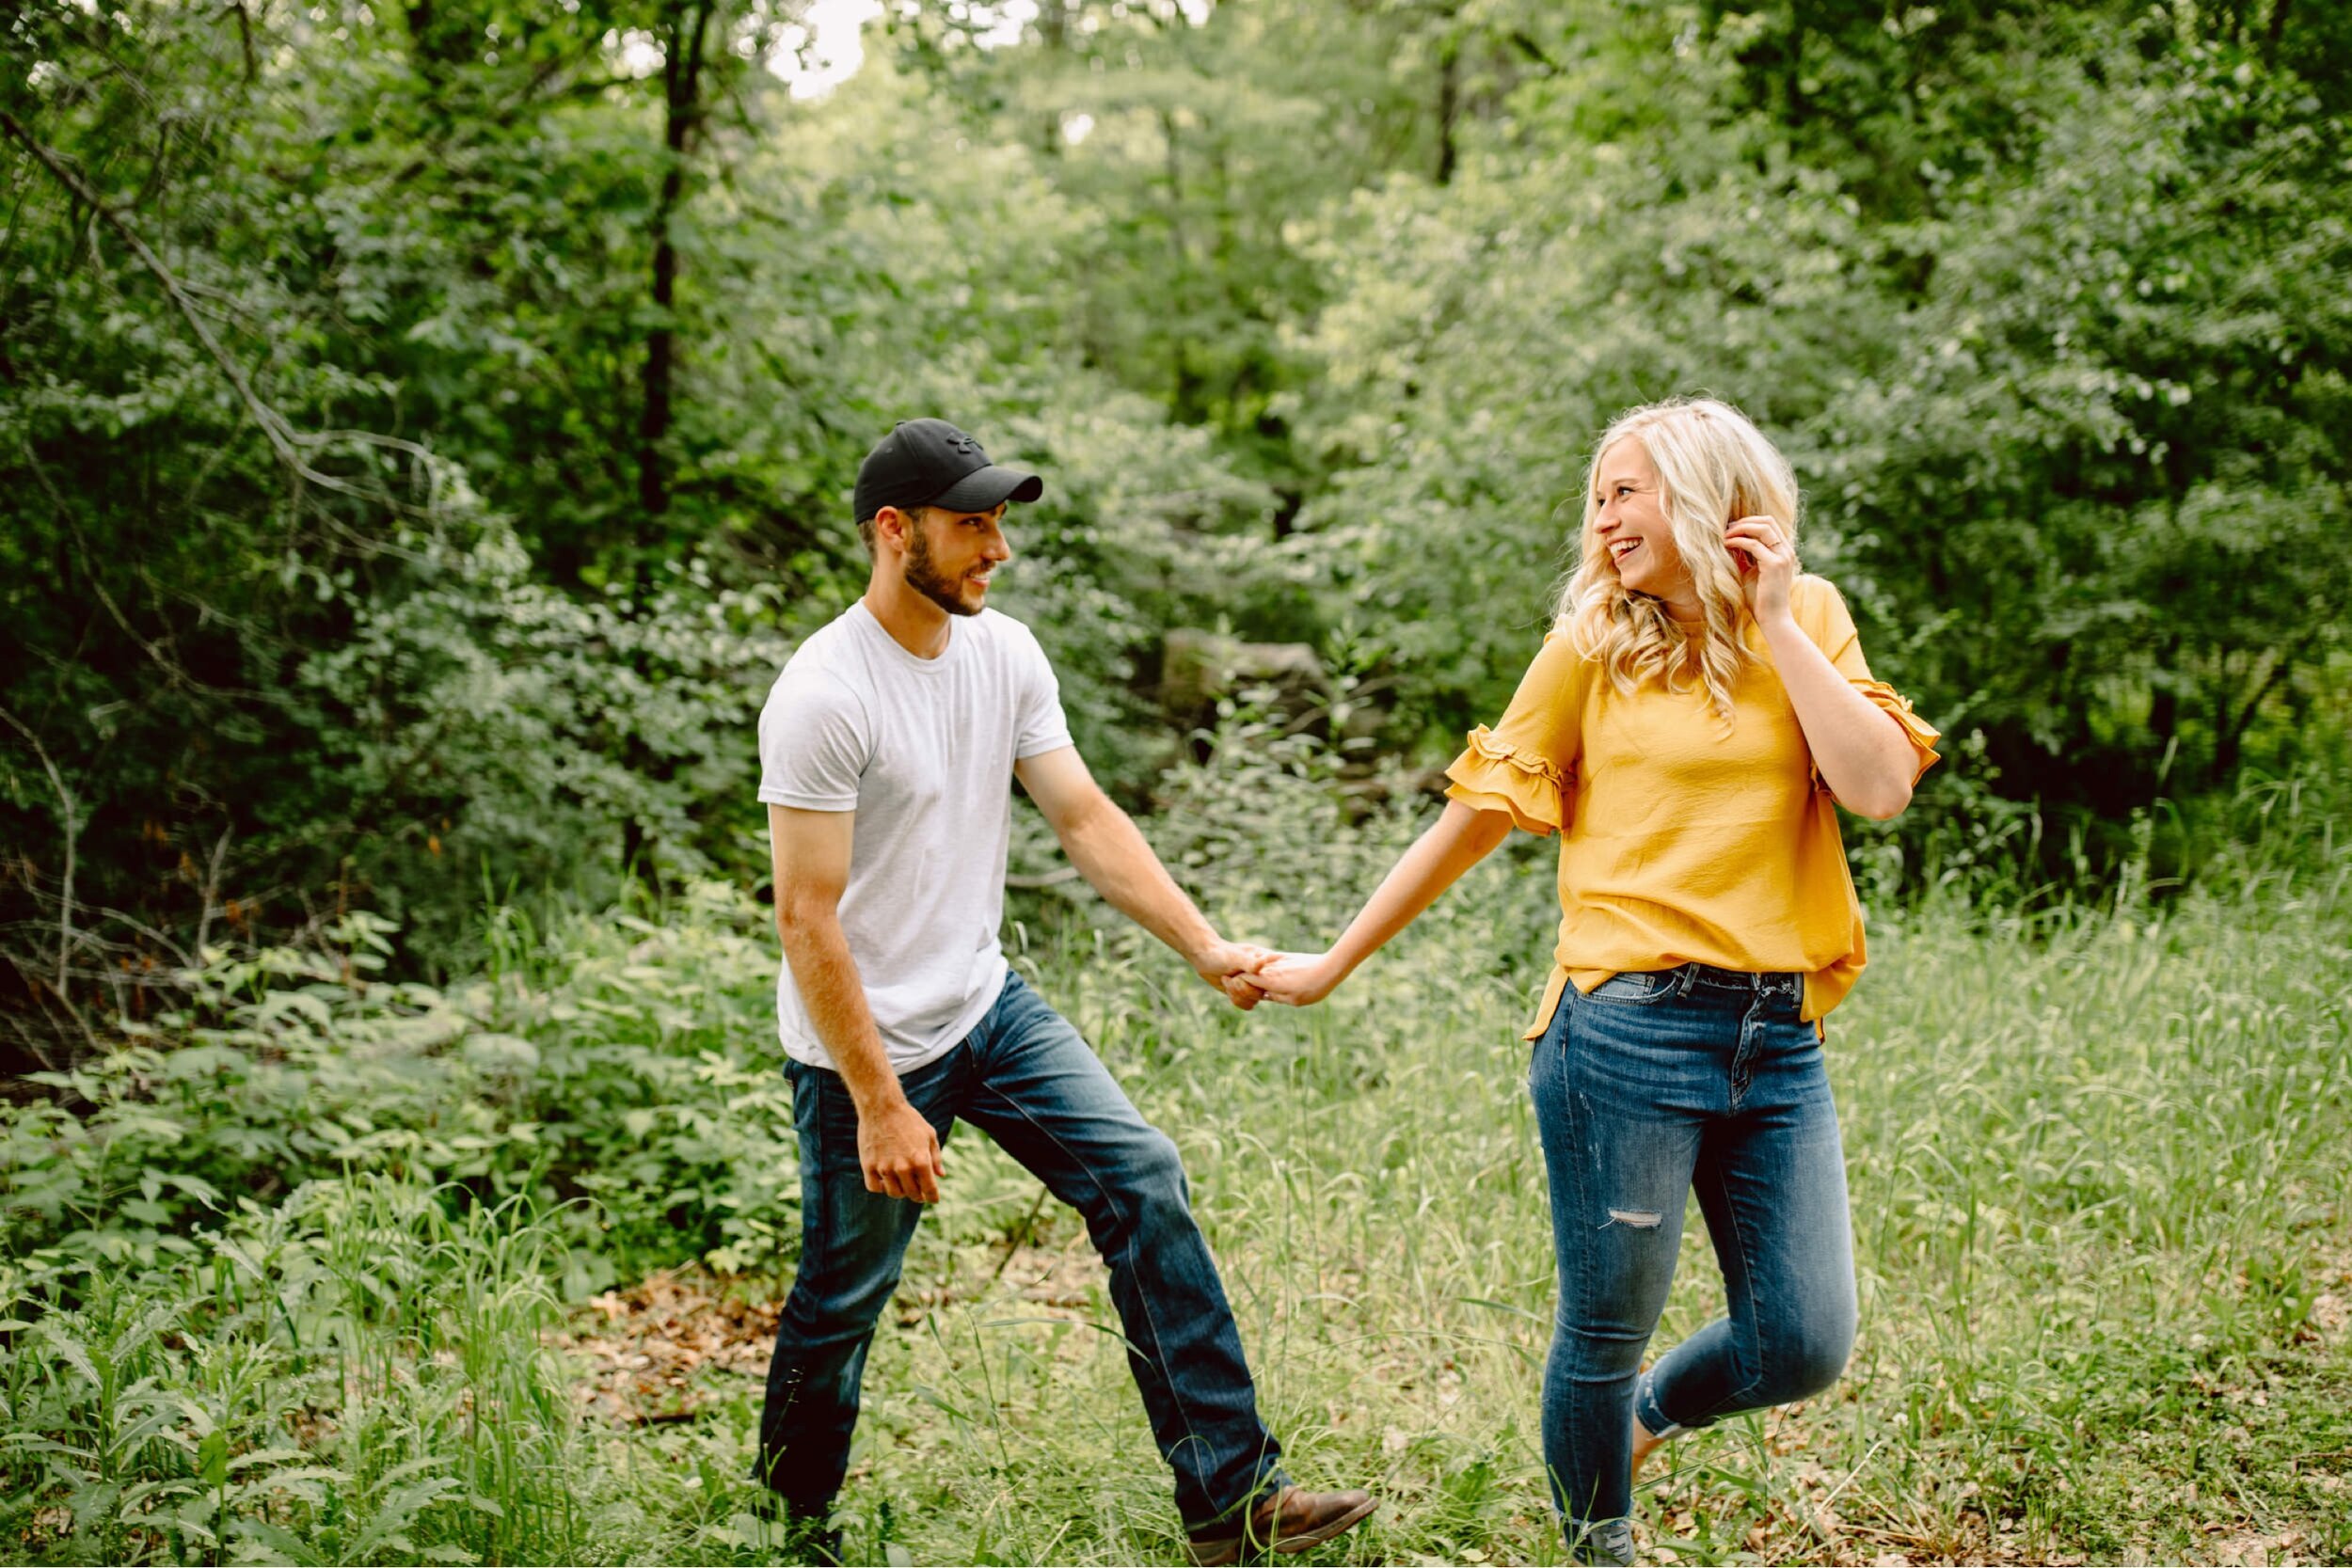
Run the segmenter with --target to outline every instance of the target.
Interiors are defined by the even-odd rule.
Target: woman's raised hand
[[[1725,543],[1739,562],[1740,586],[1750,614],[1761,625],[1789,614],[1791,591],[1798,572],[1797,553],[1783,525],[1772,516],[1757,515],[1738,519],[1727,525]]]
[[[1322,953],[1277,952],[1248,978],[1270,999],[1295,1006],[1311,1006],[1326,998],[1345,976],[1328,951]]]

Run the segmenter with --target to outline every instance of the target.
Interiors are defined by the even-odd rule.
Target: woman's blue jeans
[[[1561,1296],[1543,1386],[1543,1446],[1553,1499],[1580,1561],[1630,1561],[1630,1417],[1660,1436],[1822,1391],[1839,1376],[1852,1345],[1857,1309],[1847,1192],[1837,1120],[1817,1029],[1800,1021],[1801,975],[1742,974],[1690,963],[1669,971],[1618,974],[1585,996],[1570,988],[1531,1059],[1531,1089],[1548,1168]],[[1688,1195],[1694,1188],[1725,1282],[1728,1311],[1640,1372],[1673,1279]]]
[[[1105,1264],[1132,1369],[1158,1447],[1174,1472],[1177,1508],[1188,1529],[1212,1525],[1283,1481],[1278,1444],[1260,1420],[1233,1316],[1213,1259],[1189,1205],[1186,1180],[1173,1142],[1145,1121],[1080,1035],[1016,974],[1009,974],[999,1000],[969,1036],[945,1056],[902,1077],[903,1091],[946,1144],[958,1119],[974,1122],[1082,1216]],[[878,1317],[894,1291],[923,1206],[866,1191],[857,1149],[857,1111],[836,1072],[795,1062],[789,1065],[801,1159],[803,1246],[797,1275],[783,1311],[767,1384],[755,1479],[780,1495],[796,1516],[822,1516],[843,1481],[859,1407],[862,1374]]]

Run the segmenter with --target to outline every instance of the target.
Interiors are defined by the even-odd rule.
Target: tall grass
[[[582,1560],[596,1544],[577,1486],[592,1468],[566,1372],[540,1346],[560,1307],[548,1286],[551,1233],[518,1201],[455,1209],[416,1182],[361,1175],[306,1185],[275,1209],[247,1204],[241,1219],[205,1237],[200,1255],[133,1278],[87,1263],[28,1270],[15,1278],[8,1354],[0,1364],[9,1525],[30,1556],[60,1560],[501,1561]]]
[[[219,1150],[251,1071],[215,1062],[222,1105],[145,1143],[125,1097],[76,1212],[41,1219],[43,1122],[12,1123],[9,1202],[26,1245],[4,1267],[0,1534],[27,1560],[769,1561],[744,1487],[758,1380],[711,1363],[691,1420],[616,1425],[578,1398],[588,1373],[553,1337],[596,1280],[716,1257],[733,1291],[771,1300],[791,1267],[790,1139],[767,1016],[774,962],[758,909],[714,894],[641,917],[503,924],[479,984],[334,1002],[323,1037],[363,1041],[367,1075],[309,1080],[373,1128],[331,1145],[381,1153],[375,1164],[246,1181]],[[1951,887],[1874,919],[1870,972],[1829,1024],[1863,1286],[1863,1340],[1834,1394],[1683,1439],[1642,1486],[1643,1533],[1660,1560],[2330,1560],[2352,1554],[2352,1227],[2344,1173],[2352,1160],[2352,858],[2298,799],[2275,796],[2267,828],[2180,889],[2127,879],[2093,902],[2025,888],[1992,905]],[[1321,1009],[1237,1014],[1133,931],[1055,892],[1015,905],[1014,958],[1081,1027],[1184,1155],[1275,1426],[1302,1481],[1375,1485],[1386,1506],[1326,1560],[1561,1561],[1539,1480],[1535,1385],[1554,1304],[1549,1231],[1518,1037],[1552,925],[1548,846],[1499,855]],[[1179,1528],[1081,1227],[969,1129],[949,1144],[947,1201],[927,1217],[876,1350],[844,1513],[852,1555],[876,1561],[1175,1561]],[[1236,930],[1293,943],[1326,938],[1410,830],[1409,813],[1348,821],[1312,779],[1202,774],[1158,837]],[[144,1180],[201,1142],[220,1212],[143,1242],[107,1242]],[[1721,1284],[1694,1215],[1661,1348],[1719,1310]]]

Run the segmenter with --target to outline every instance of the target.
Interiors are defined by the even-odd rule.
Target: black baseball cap
[[[860,466],[854,494],[855,520],[863,525],[887,505],[904,511],[922,506],[936,506],[959,513],[986,512],[1005,501],[1034,502],[1042,495],[1042,480],[1033,472],[993,465],[975,438],[945,420],[928,418],[900,422],[869,451]]]

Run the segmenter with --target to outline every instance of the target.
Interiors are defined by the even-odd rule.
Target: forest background
[[[1430,768],[1501,706],[1539,640],[1594,434],[1629,404],[1702,390],[1740,404],[1790,451],[1808,496],[1804,552],[1852,603],[1875,666],[1945,730],[1947,760],[1897,823],[1846,823],[1877,951],[1844,1070],[1867,1279],[1920,1309],[1835,1413],[1716,1448],[1652,1499],[1669,1552],[1855,1555],[2346,1553],[2345,879],[2352,587],[2352,11],[2306,0],[1689,4],[1571,0],[1055,0],[1006,9],[901,0],[867,27],[858,72],[805,96],[814,18],[767,0],[30,1],[0,33],[0,987],[8,1367],[0,1531],[34,1557],[497,1560],[758,1552],[740,1497],[747,1347],[793,1253],[791,1144],[774,1058],[752,718],[782,658],[864,585],[847,499],[857,458],[895,419],[943,413],[1048,478],[996,599],[1040,631],[1086,756],[1215,913],[1276,942],[1326,937],[1426,807]],[[1549,1304],[1508,1040],[1544,947],[1549,869],[1522,846],[1433,919],[1380,999],[1306,1017],[1219,1019],[1091,903],[1025,815],[1009,941],[1181,1133],[1230,1272],[1272,1286],[1254,1325],[1305,1346],[1340,1296],[1428,1353],[1348,1427],[1353,1373],[1317,1362],[1279,1404],[1397,1499],[1366,1552],[1551,1559],[1522,1408]],[[963,1213],[917,1253],[931,1348],[877,1354],[876,1386],[937,1425],[877,1415],[852,1493],[862,1550],[978,1560],[1165,1556],[1173,1541],[1116,1364],[977,1327],[1039,1257],[1028,1318],[1099,1323],[1101,1293],[1017,1173],[973,1150]],[[689,1296],[713,1346],[664,1390],[580,1405],[583,1298],[621,1325]],[[1380,1291],[1388,1239],[1342,1225],[1465,1161],[1415,1245],[1453,1234],[1458,1278]],[[1241,1084],[1343,1114],[1279,1126],[1238,1115]],[[1437,1104],[1448,1152],[1412,1151]]]

